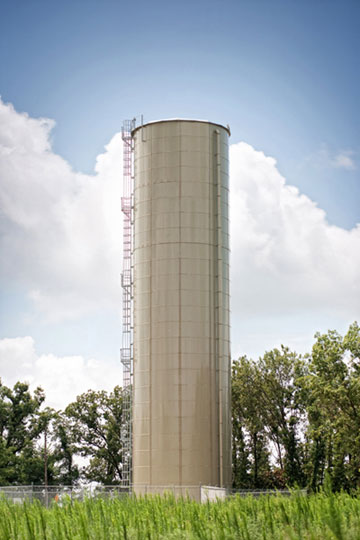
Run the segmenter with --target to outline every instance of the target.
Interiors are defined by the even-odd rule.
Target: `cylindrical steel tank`
[[[148,123],[133,130],[135,183],[134,214],[134,368],[133,408],[133,485],[137,492],[157,486],[182,486],[207,485],[228,487],[231,483],[230,348],[229,311],[229,228],[228,205],[228,145],[229,129],[217,124],[203,121],[174,119]]]

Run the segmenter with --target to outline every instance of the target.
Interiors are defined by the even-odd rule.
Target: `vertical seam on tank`
[[[150,281],[149,285],[150,291],[149,308],[150,306],[149,315],[149,387],[149,447],[150,451],[149,460],[149,483],[152,484],[152,417],[153,413],[152,408],[152,387],[153,383],[152,376],[152,295],[153,293],[152,288],[153,278],[152,280],[153,272],[153,214],[152,216],[153,208],[153,174],[152,163],[153,165],[152,154],[153,130],[150,128],[150,136],[149,140],[151,148],[150,149],[150,222]]]
[[[213,176],[212,181],[212,199],[213,205],[212,209],[213,215],[213,248],[212,253],[213,275],[213,324],[214,346],[214,362],[215,384],[215,400],[216,408],[217,430],[217,476],[216,485],[220,485],[220,464],[219,441],[220,432],[219,429],[220,424],[219,419],[219,391],[218,355],[217,344],[217,290],[217,201],[216,178],[216,146],[215,131],[213,128],[211,133],[212,153],[212,172]]]
[[[211,173],[211,169],[209,166],[208,177],[208,188],[209,192],[208,199],[208,208],[209,246],[209,251],[208,255],[209,259],[209,291],[208,295],[209,305],[208,309],[209,325],[209,393],[210,425],[210,450],[211,470],[210,474],[212,483],[217,484],[214,481],[214,455],[213,432],[213,395],[214,391],[213,346],[212,318],[211,314],[212,310],[212,288],[211,286],[212,282],[213,270],[212,266],[213,238],[212,228],[213,224],[212,213],[213,215],[213,207]],[[208,135],[209,155],[211,156],[212,153],[211,148],[212,144],[211,135],[211,128],[209,125],[208,130]]]
[[[218,481],[220,486],[222,486],[223,471],[222,470],[222,432],[221,425],[222,421],[221,414],[221,390],[220,357],[220,316],[219,296],[220,292],[219,281],[219,192],[218,147],[218,131],[213,129],[213,167],[214,181],[213,185],[214,203],[214,274],[215,278],[214,289],[214,305],[215,347],[216,388],[217,411],[218,429]]]
[[[219,416],[220,420],[219,427],[219,442],[220,464],[220,486],[223,487],[224,483],[224,456],[223,439],[224,435],[223,414],[223,375],[222,371],[223,357],[223,333],[222,329],[223,317],[223,285],[222,280],[223,276],[222,261],[222,205],[221,182],[221,157],[220,132],[217,128],[216,132],[217,140],[217,159],[216,163],[217,167],[217,237],[218,240],[217,255],[218,283],[218,291],[217,295],[218,303],[218,344],[219,366]],[[220,296],[222,301],[220,303]]]
[[[182,237],[181,230],[182,224],[181,215],[182,199],[181,154],[181,147],[182,133],[181,124],[178,125],[179,135],[179,203],[178,201],[179,207],[179,341],[178,364],[178,379],[179,387],[178,385],[179,397],[179,468],[179,484],[182,485],[182,346],[181,348],[182,330],[181,317],[182,317],[181,294],[181,274],[182,266],[181,262],[182,250]]]
[[[226,438],[227,449],[226,456],[226,475],[225,486],[229,487],[231,483],[232,444],[232,425],[231,402],[231,350],[230,327],[230,226],[229,203],[230,192],[229,179],[229,162],[228,160],[227,173],[227,203],[226,207],[227,229],[227,235],[226,244],[227,256],[226,277],[227,281],[226,302],[227,340],[227,344],[226,348],[227,354],[227,413],[228,411],[226,426],[227,431]],[[229,159],[229,155],[227,152],[227,159]]]

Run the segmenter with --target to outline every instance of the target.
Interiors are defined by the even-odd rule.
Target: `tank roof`
[[[213,122],[207,120],[193,119],[175,118],[172,118],[168,119],[164,119],[153,121],[147,122],[143,124],[137,126],[132,130],[132,134],[133,134],[139,129],[143,127],[145,127],[149,125],[176,121],[179,122],[194,122],[210,124],[220,127],[224,129],[228,132],[229,136],[231,136],[231,133],[229,125],[225,126],[221,124]]]

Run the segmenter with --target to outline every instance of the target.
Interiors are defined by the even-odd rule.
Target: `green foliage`
[[[267,352],[257,362],[243,357],[233,363],[232,376],[233,462],[233,487],[265,488],[292,485],[306,486],[315,491],[323,484],[325,474],[330,475],[333,491],[357,489],[360,485],[360,330],[358,323],[353,323],[344,338],[334,330],[322,335],[316,333],[312,354],[301,357],[285,347]]]
[[[270,467],[269,460],[269,453],[266,446],[265,426],[262,418],[259,414],[259,405],[256,390],[259,383],[257,370],[255,364],[244,356],[234,363],[232,367],[232,412],[233,434],[233,485],[237,488],[262,487],[269,476]]]
[[[45,396],[41,388],[36,389],[33,396],[29,390],[29,384],[17,382],[12,390],[0,383],[0,485],[16,484],[21,485],[44,483],[45,456],[44,447],[44,436],[47,435],[48,444],[47,453],[47,474],[48,484],[61,483],[72,484],[79,478],[79,472],[77,467],[73,465],[74,448],[69,441],[69,431],[65,429],[66,421],[61,414],[48,407],[41,409]]]
[[[315,488],[323,482],[324,471],[328,471],[332,478],[332,485],[335,490],[360,487],[360,329],[357,323],[353,323],[344,338],[334,330],[324,334],[316,334],[316,340],[309,363],[309,370],[304,382],[308,396],[307,408],[309,420],[308,438],[312,447],[312,487]]]
[[[335,331],[317,335],[311,354],[301,357],[284,346],[267,352],[257,361],[242,357],[232,364],[233,487],[245,489],[282,488],[288,486],[305,486],[315,493],[323,484],[326,476],[334,491],[346,490],[351,492],[360,488],[360,329],[358,323],[353,323],[344,337]],[[17,382],[12,390],[0,383],[0,485],[43,483],[45,454],[44,447],[45,435],[47,442],[47,475],[49,484],[59,483],[72,485],[82,479],[93,480],[106,484],[116,484],[121,480],[123,453],[121,433],[129,429],[129,419],[124,417],[122,388],[116,386],[111,393],[89,391],[81,395],[62,412],[42,408],[45,397],[40,387],[32,394],[28,384]],[[89,459],[89,464],[80,471],[73,459],[77,454]]]
[[[303,449],[299,438],[300,423],[305,417],[305,405],[299,386],[299,380],[303,373],[304,368],[302,359],[287,348],[283,347],[266,353],[259,361],[255,362],[244,357],[233,363],[232,374],[232,409],[233,427],[234,487],[245,487],[249,483],[256,488],[284,487],[286,483],[304,485],[305,479],[303,469]],[[269,450],[271,445],[276,449],[278,468],[270,469]],[[244,465],[242,469],[238,466],[241,461]],[[247,466],[245,462],[245,457],[249,458]]]
[[[43,470],[42,459],[36,446],[36,442],[42,432],[43,426],[40,420],[40,408],[45,398],[42,388],[37,388],[33,395],[29,392],[29,384],[17,382],[12,390],[0,383],[0,481],[1,485],[41,482],[43,478]]]
[[[71,433],[71,424],[68,418],[63,413],[59,412],[54,416],[53,425],[52,438],[54,446],[51,456],[51,458],[54,462],[54,468],[56,483],[64,485],[71,486],[77,483],[80,477],[79,467],[74,462],[74,458],[76,454],[76,446]]]
[[[138,540],[142,539],[205,540],[258,540],[262,539],[277,540],[294,539],[309,540],[335,539],[342,540],[355,540],[359,538],[360,522],[360,499],[343,493],[334,495],[330,490],[328,494],[323,493],[307,496],[294,492],[290,497],[274,496],[262,496],[258,498],[237,496],[213,503],[201,504],[189,499],[175,499],[172,495],[135,498],[88,499],[83,502],[67,500],[52,504],[48,510],[38,503],[12,504],[4,500],[0,502],[0,537],[5,540],[42,539],[100,540],[117,539]]]
[[[86,479],[103,483],[108,485],[117,483],[121,480],[122,460],[122,452],[121,429],[123,421],[122,396],[122,389],[117,385],[112,392],[108,393],[104,391],[96,392],[91,390],[77,397],[76,401],[68,406],[65,411],[65,415],[68,420],[68,427],[71,439],[74,443],[77,452],[86,457],[90,457],[90,464],[84,469],[84,475]]]
[[[293,484],[304,485],[302,454],[299,434],[300,422],[304,419],[305,407],[300,390],[298,381],[302,374],[304,368],[302,359],[297,354],[290,351],[287,347],[281,346],[281,350],[275,349],[267,353],[258,361],[257,368],[259,375],[257,391],[259,396],[260,413],[267,428],[267,432],[277,451],[279,468],[283,470],[287,482]]]

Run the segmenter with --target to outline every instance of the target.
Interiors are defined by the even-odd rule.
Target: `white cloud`
[[[325,212],[295,187],[288,185],[277,169],[275,160],[256,150],[246,143],[240,143],[230,148],[232,219],[232,263],[233,303],[236,311],[264,313],[290,313],[300,310],[316,310],[331,309],[353,315],[357,314],[360,303],[360,281],[357,276],[360,263],[360,225],[350,231],[328,224]]]
[[[20,281],[28,288],[30,297],[49,320],[59,320],[78,316],[103,307],[120,305],[121,240],[121,217],[120,206],[122,170],[122,143],[120,134],[116,134],[106,147],[105,153],[97,157],[95,176],[85,175],[74,172],[66,161],[52,152],[49,138],[54,122],[47,119],[34,119],[25,114],[18,114],[10,104],[4,104],[0,99],[0,195],[1,217],[0,261],[3,277]]]
[[[353,153],[352,151],[345,151],[338,153],[335,157],[333,161],[334,167],[339,168],[343,168],[347,170],[352,170],[356,169],[356,166],[354,161],[352,157],[351,157]]]
[[[86,359],[81,356],[68,356],[58,357],[53,354],[36,354],[34,339],[29,336],[0,340],[0,371],[3,384],[13,386],[18,380],[28,382],[33,391],[38,385],[43,388],[47,397],[46,404],[57,409],[63,409],[80,394],[90,389],[110,391],[116,383],[114,381],[122,382],[120,362],[106,363],[106,370],[103,363],[94,359]]]
[[[349,149],[336,152],[330,150],[327,144],[322,144],[319,150],[313,154],[308,157],[306,161],[319,168],[325,169],[332,168],[348,170],[349,171],[357,169],[356,163],[354,157],[356,154],[353,150]]]
[[[115,135],[97,160],[94,175],[84,175],[74,172],[66,161],[52,152],[49,138],[53,124],[52,120],[30,118],[0,101],[0,200],[1,208],[0,267],[4,279],[22,281],[37,309],[47,320],[54,321],[82,316],[109,307],[119,307],[121,300],[120,278],[121,264],[121,219],[120,204],[122,181],[122,146],[120,133]],[[358,272],[360,265],[360,225],[349,231],[328,224],[325,212],[295,187],[287,184],[277,168],[275,159],[266,156],[244,142],[230,146],[231,182],[232,303],[233,347],[235,351],[262,351],[280,343],[306,344],[314,332],[327,324],[337,328],[359,317],[360,287]],[[351,151],[344,151],[331,158],[332,164],[350,168]],[[49,364],[56,366],[56,356],[48,355]],[[80,357],[74,357],[74,366],[81,364]],[[22,364],[19,373],[28,372]]]
[[[307,319],[318,322],[332,320],[338,324],[342,321],[350,322],[359,316],[360,296],[360,283],[358,270],[360,265],[360,225],[350,231],[328,224],[325,212],[306,196],[301,194],[296,187],[288,185],[277,169],[275,160],[256,150],[246,143],[240,143],[232,146],[230,150],[232,259],[231,264],[232,288],[233,338],[235,350],[241,338],[243,323],[249,319],[253,321],[253,343],[264,343],[263,337],[267,332],[266,325],[272,325],[272,337],[290,334],[302,333]],[[289,323],[291,318],[296,319],[297,328]],[[313,333],[320,328],[316,326],[309,332]],[[279,321],[278,327],[273,323]],[[299,319],[303,321],[299,326]]]

